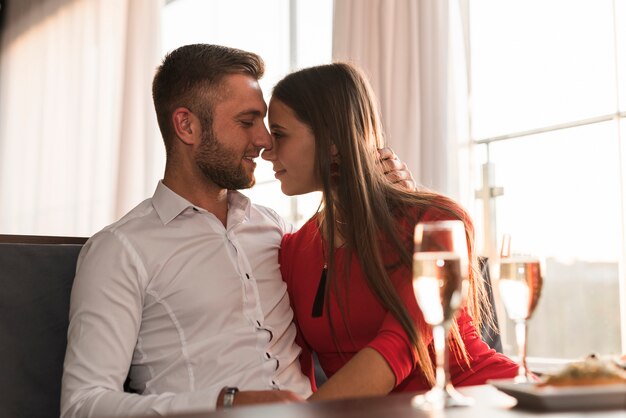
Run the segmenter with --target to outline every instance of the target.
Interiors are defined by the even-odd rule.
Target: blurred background
[[[389,144],[408,165],[419,183],[459,200],[475,218],[479,253],[497,262],[498,244],[503,234],[511,233],[513,246],[534,252],[545,260],[544,291],[529,329],[529,356],[537,369],[593,353],[610,354],[626,353],[625,193],[626,189],[626,0],[25,0],[0,0],[0,234],[90,236],[151,195],[164,169],[164,150],[153,112],[150,87],[154,70],[166,52],[188,43],[217,43],[257,52],[266,60],[267,72],[261,83],[267,100],[275,83],[291,70],[338,60],[352,60],[367,72],[379,99]],[[244,192],[256,203],[269,206],[299,226],[313,214],[319,203],[319,194],[290,198],[282,195],[269,164],[259,161],[256,187]],[[498,306],[506,353],[516,353],[513,334]]]

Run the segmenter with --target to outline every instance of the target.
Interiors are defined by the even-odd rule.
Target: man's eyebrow
[[[242,111],[238,113],[237,113],[236,117],[247,116],[254,116],[263,117],[264,115],[264,113],[257,109],[249,109],[247,110]]]

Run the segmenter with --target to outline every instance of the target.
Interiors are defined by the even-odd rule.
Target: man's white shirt
[[[117,416],[157,414],[214,409],[217,397],[223,386],[237,386],[242,390],[288,389],[306,397],[311,394],[310,381],[301,373],[298,358],[300,350],[294,342],[296,331],[285,285],[280,275],[278,253],[282,236],[292,230],[276,213],[267,208],[251,204],[248,198],[235,191],[228,192],[227,228],[212,214],[193,205],[160,182],[153,197],[143,202],[118,221],[94,235],[85,245],[80,255],[71,298],[68,343],[64,367],[61,406],[62,417]],[[124,393],[122,387],[130,370],[132,390],[140,394]]]

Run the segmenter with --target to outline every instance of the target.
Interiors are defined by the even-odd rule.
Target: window
[[[260,83],[267,101],[270,97],[272,88],[284,75],[298,68],[330,62],[332,45],[332,0],[315,1],[295,0],[215,0],[210,2],[203,0],[174,0],[167,3],[163,10],[163,54],[182,45],[193,43],[209,43],[225,45],[258,53],[266,62],[266,73]],[[290,222],[300,225],[313,214],[319,203],[320,195],[316,193],[292,198],[282,195],[279,182],[275,180],[271,164],[259,158],[256,171],[257,184],[251,189],[242,191],[256,203],[270,207]]]
[[[494,256],[503,233],[510,233],[514,243],[533,252],[545,259],[544,286],[537,310],[529,323],[528,357],[573,359],[592,353],[617,354],[626,348],[626,324],[622,313],[626,308],[626,281],[624,269],[624,230],[625,152],[623,144],[626,124],[626,2],[618,0],[575,1],[565,0],[473,0],[470,5],[471,92],[471,133],[479,164],[489,164],[490,187],[502,187],[504,193],[493,202],[478,202],[476,212],[493,209],[488,225],[484,225],[484,252]],[[517,353],[511,323],[504,331],[505,353]]]

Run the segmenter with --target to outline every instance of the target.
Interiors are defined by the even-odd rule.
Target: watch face
[[[232,407],[234,402],[235,394],[239,391],[237,387],[226,387],[225,390],[223,400],[223,406],[226,408]]]

